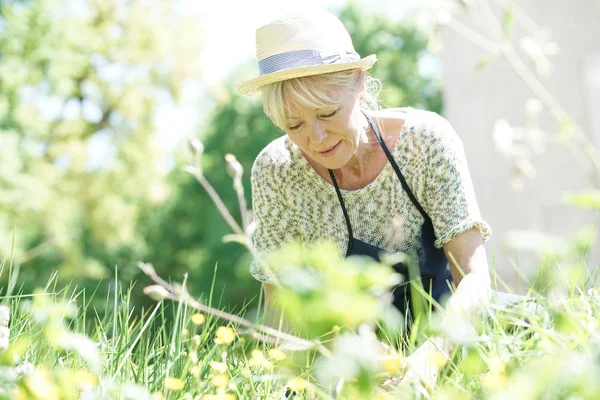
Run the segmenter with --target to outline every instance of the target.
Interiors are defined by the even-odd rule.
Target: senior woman
[[[381,252],[402,252],[419,260],[424,286],[437,301],[449,291],[449,281],[457,286],[446,307],[446,311],[469,312],[489,298],[490,281],[484,243],[490,236],[490,229],[480,215],[461,141],[447,121],[437,114],[408,107],[379,109],[376,96],[377,82],[366,72],[376,61],[375,54],[362,58],[355,52],[350,36],[340,21],[327,11],[313,10],[280,17],[259,28],[255,36],[260,76],[237,86],[238,91],[250,95],[261,94],[265,113],[285,134],[268,145],[256,158],[252,171],[253,207],[257,224],[253,240],[258,254],[267,254],[293,239],[308,243],[323,240],[335,242],[344,256],[361,254],[377,258]],[[433,338],[416,352],[422,356],[414,358],[417,372],[424,381],[430,380],[438,371],[424,356],[432,351],[450,352],[451,344],[439,338]],[[251,267],[252,276],[263,282],[267,305],[275,288],[273,274],[261,269],[262,262],[254,262]],[[395,293],[394,305],[406,312],[407,292]],[[399,264],[394,267],[406,275],[406,266]]]

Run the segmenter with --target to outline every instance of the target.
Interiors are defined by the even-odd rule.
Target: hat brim
[[[266,85],[285,80],[307,76],[330,73],[335,72],[353,69],[358,69],[367,70],[371,68],[377,60],[376,55],[370,55],[359,60],[350,62],[311,66],[286,69],[258,77],[248,81],[235,85],[236,89],[243,94],[251,96],[261,94],[260,88]]]

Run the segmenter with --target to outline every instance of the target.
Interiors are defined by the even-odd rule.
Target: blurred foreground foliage
[[[383,307],[377,307],[369,314],[356,307],[335,310],[336,303],[324,296],[339,280],[349,282],[333,291],[336,295],[355,296],[371,304],[397,282],[397,276],[389,266],[353,259],[333,259],[329,246],[322,244],[299,252],[294,246],[282,250],[275,257],[285,257],[289,262],[281,273],[285,293],[281,298],[304,327],[315,346],[290,348],[286,339],[272,343],[260,342],[247,325],[231,323],[197,311],[187,301],[173,302],[166,297],[155,296],[159,302],[137,314],[131,313],[133,287],[95,294],[70,286],[54,289],[55,280],[47,281],[46,289],[22,296],[3,285],[0,300],[0,399],[215,399],[282,398],[287,389],[295,391],[298,399],[408,399],[423,398],[446,399],[597,399],[600,394],[600,382],[596,378],[600,370],[600,337],[599,333],[600,298],[597,290],[583,291],[588,275],[572,280],[560,274],[555,275],[553,294],[545,297],[533,292],[529,298],[509,306],[492,303],[484,316],[476,319],[468,334],[460,333],[452,326],[438,325],[435,318],[426,319],[432,331],[455,338],[456,346],[449,359],[434,359],[443,367],[435,385],[429,388],[406,377],[408,357],[413,347],[409,343],[397,350],[385,340],[379,341],[369,325],[384,318]],[[111,315],[98,316],[92,307],[94,295],[110,303]],[[6,274],[16,273],[7,260],[1,260],[0,269]],[[297,297],[309,297],[310,306],[297,306]],[[285,285],[286,278],[295,279],[304,285]]]
[[[210,79],[200,76],[198,61],[203,36],[197,23],[175,1],[159,0],[124,2],[115,0],[33,0],[1,2],[0,14],[0,257],[12,256],[23,272],[19,283],[25,293],[45,284],[53,272],[59,270],[59,282],[73,282],[81,287],[107,286],[115,277],[123,282],[139,279],[137,260],[152,261],[162,276],[179,279],[189,271],[189,286],[196,294],[210,291],[215,265],[219,265],[214,291],[223,295],[222,304],[240,305],[257,292],[258,284],[248,274],[250,258],[242,246],[222,242],[222,237],[230,232],[201,186],[181,169],[188,161],[183,154],[166,154],[157,139],[157,112],[164,104],[178,106],[181,88],[191,80]],[[206,117],[206,126],[197,130],[204,144],[203,172],[232,211],[237,210],[237,201],[223,158],[226,153],[235,154],[246,172],[244,184],[249,198],[249,172],[255,156],[269,142],[281,134],[263,114],[260,102],[234,93],[232,84],[255,67],[243,66],[224,86],[205,84],[214,106],[211,110],[199,109]],[[440,112],[441,100],[438,80],[419,75],[419,62],[426,54],[427,38],[409,22],[392,22],[383,18],[365,15],[351,4],[341,11],[341,19],[346,23],[360,54],[378,54],[380,59],[373,72],[384,81],[383,101],[390,106],[412,105]]]

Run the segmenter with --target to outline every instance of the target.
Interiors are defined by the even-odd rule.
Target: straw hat
[[[364,70],[369,69],[378,60],[374,54],[362,59],[356,52],[349,34],[339,19],[332,14],[323,10],[313,10],[309,11],[298,12],[278,18],[257,29],[256,34],[256,53],[260,76],[234,86],[242,93],[248,95],[258,95],[262,86],[276,82],[299,77],[328,73],[358,68]]]

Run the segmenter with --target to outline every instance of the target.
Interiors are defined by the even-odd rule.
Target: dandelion
[[[216,334],[215,342],[218,344],[228,344],[234,341],[235,337],[235,332],[233,328],[221,326],[217,329]]]
[[[179,391],[183,389],[185,385],[184,381],[178,378],[170,377],[166,377],[164,381],[164,384],[167,389],[173,391]]]
[[[273,367],[272,363],[265,358],[263,352],[260,350],[256,349],[252,351],[252,357],[248,364],[251,366],[258,366],[263,367],[267,369],[271,369]]]
[[[218,372],[223,373],[225,373],[227,369],[227,367],[226,363],[213,361],[210,361],[210,364],[211,368]]]
[[[204,323],[206,319],[204,315],[199,313],[196,313],[191,316],[191,320],[193,324],[198,325],[198,326],[203,324]]]
[[[277,361],[282,361],[286,359],[286,357],[285,353],[278,349],[269,349],[268,351],[268,355],[273,359]]]
[[[308,385],[308,381],[305,380],[301,378],[295,378],[290,380],[289,380],[286,385],[289,389],[296,391],[300,391],[306,389]]]
[[[212,385],[223,389],[227,388],[229,381],[229,376],[225,374],[219,374],[214,376],[213,376],[211,380]]]
[[[200,368],[197,366],[195,366],[190,369],[190,371],[191,375],[195,378],[199,378],[200,372]]]

